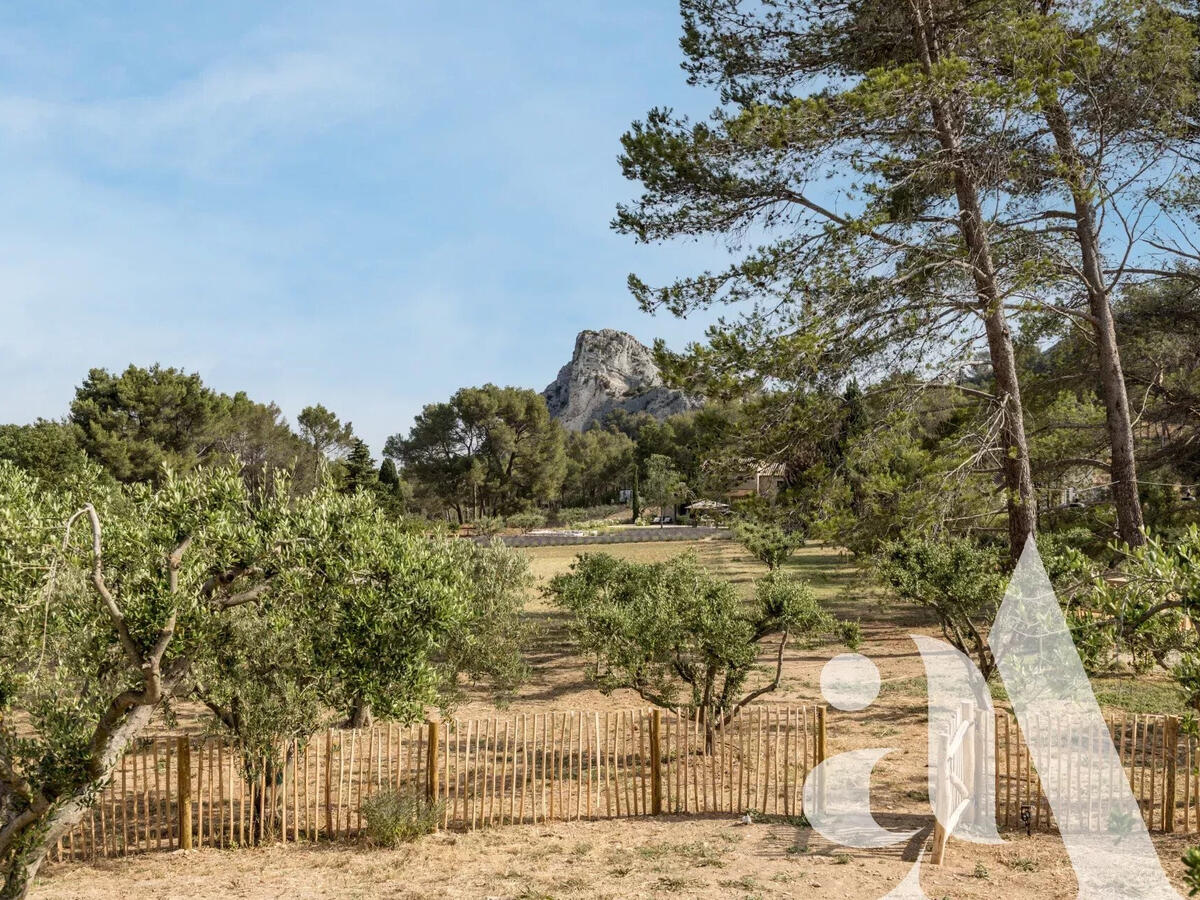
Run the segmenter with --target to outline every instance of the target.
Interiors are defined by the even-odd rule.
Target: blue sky
[[[641,314],[623,284],[630,270],[657,281],[720,261],[718,245],[640,248],[607,228],[617,202],[634,193],[615,163],[622,131],[654,104],[702,114],[713,98],[683,82],[675,0],[451,1],[434,3],[9,3],[0,8],[0,197],[0,422],[61,416],[88,368],[160,363],[199,372],[212,387],[279,403],[290,419],[308,403],[322,402],[353,422],[378,455],[386,435],[406,429],[422,404],[446,398],[458,387],[490,381],[542,389],[568,359],[578,330],[612,326],[677,345],[701,335],[704,323]]]

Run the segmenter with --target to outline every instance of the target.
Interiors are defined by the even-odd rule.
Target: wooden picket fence
[[[983,756],[988,738],[986,727],[987,715],[980,712],[974,703],[965,702],[950,716],[947,733],[937,736],[934,769],[937,787],[935,824],[932,839],[931,864],[942,865],[948,839],[968,810],[977,817],[980,813],[979,794],[988,790],[985,776],[986,762]]]
[[[1131,786],[1149,830],[1167,832],[1200,830],[1200,755],[1195,737],[1182,733],[1178,717],[1117,712],[1105,714],[1105,723],[1121,764],[1121,771],[1101,772],[1090,765],[1090,757],[1103,733],[1062,735],[1060,722],[1050,718],[1031,721],[1030,730],[1058,743],[1069,739],[1081,764],[1078,772],[1056,773],[1058,779],[1090,778],[1089,790],[1077,792],[1081,798],[1106,797],[1123,779]],[[995,781],[997,822],[1001,827],[1025,828],[1021,815],[1023,809],[1028,813],[1031,829],[1046,831],[1058,829],[1060,824],[1049,807],[1022,731],[1009,713],[997,711],[995,725],[996,766]],[[1089,808],[1085,800],[1058,813],[1069,817],[1071,827],[1099,826],[1092,817],[1099,815],[1099,803]]]
[[[273,777],[247,778],[240,759],[229,743],[209,736],[146,737],[132,747],[84,820],[58,843],[59,859],[91,859],[158,850],[199,847],[225,848],[267,842],[334,840],[358,836],[364,831],[363,802],[381,790],[394,789],[439,803],[442,828],[473,829],[495,825],[683,813],[690,814],[759,812],[789,816],[802,814],[804,777],[825,757],[826,708],[763,704],[744,708],[729,724],[708,729],[698,718],[675,711],[632,709],[613,712],[576,711],[520,714],[511,717],[433,722],[407,726],[385,723],[359,730],[330,730],[288,747],[286,766]]]

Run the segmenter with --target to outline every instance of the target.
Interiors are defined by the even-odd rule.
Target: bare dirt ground
[[[825,603],[840,615],[861,620],[865,640],[860,650],[878,665],[884,683],[878,700],[862,713],[829,712],[829,753],[869,747],[896,748],[878,764],[872,787],[872,806],[881,824],[897,831],[922,829],[909,843],[885,850],[855,851],[831,845],[806,828],[783,822],[742,826],[725,817],[629,820],[499,828],[484,832],[434,835],[406,851],[382,851],[357,845],[280,847],[240,851],[200,851],[48,867],[33,896],[109,900],[121,897],[403,897],[494,898],[639,897],[882,897],[903,880],[918,858],[933,823],[927,800],[927,742],[923,668],[909,633],[938,634],[935,624],[915,607],[883,603],[857,576],[847,557],[834,550],[808,547],[790,565],[809,578]],[[986,848],[952,840],[944,867],[923,866],[920,883],[930,898],[1075,897],[1076,885],[1061,842],[1055,836],[1010,833],[1006,845]],[[606,696],[587,686],[585,661],[573,655],[563,619],[539,596],[528,609],[538,631],[531,655],[534,673],[508,711],[627,708],[644,704],[632,691]],[[693,549],[711,570],[737,583],[747,596],[764,568],[729,541],[706,541],[693,544],[627,544],[603,549],[643,562]],[[844,647],[789,648],[781,688],[771,700],[820,702],[820,668]],[[574,547],[529,549],[540,582],[567,568],[578,551]],[[1178,886],[1182,871],[1179,856],[1195,839],[1176,835],[1154,837],[1165,869]],[[495,714],[488,697],[473,695],[458,715]],[[772,647],[764,647],[764,676]]]
[[[677,896],[704,898],[882,898],[910,872],[924,833],[908,845],[889,850],[845,850],[827,843],[808,830],[782,824],[741,826],[724,819],[661,819],[657,820],[590,822],[435,835],[404,851],[385,851],[352,845],[281,847],[232,852],[206,850],[144,856],[96,864],[51,867],[34,892],[34,897],[70,900],[114,900],[125,897],[154,898],[400,898],[643,898]],[[978,847],[952,842],[945,866],[922,866],[921,886],[929,898],[1074,898],[1078,889],[1061,844],[1055,837],[1013,835],[1003,847]],[[1155,839],[1168,873],[1179,888],[1180,866],[1175,862],[1187,844],[1181,836]],[[881,816],[881,820],[898,828],[903,823]]]

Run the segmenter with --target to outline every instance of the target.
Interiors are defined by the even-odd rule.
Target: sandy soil
[[[926,718],[923,669],[910,633],[938,634],[935,625],[914,607],[883,604],[858,578],[846,557],[828,549],[808,548],[791,565],[809,577],[822,599],[840,615],[862,620],[865,653],[880,667],[884,687],[874,705],[856,715],[830,711],[829,752],[871,747],[896,747],[878,766],[872,788],[872,804],[880,823],[895,830],[922,830],[909,844],[882,851],[847,851],[787,822],[742,826],[723,818],[635,820],[512,827],[477,833],[436,835],[407,851],[393,852],[353,846],[281,847],[235,852],[198,851],[47,868],[34,896],[110,900],[119,897],[450,897],[495,898],[692,896],[699,897],[883,897],[914,865],[932,822],[927,799]],[[1060,841],[1053,836],[1012,834],[1003,847],[980,847],[952,841],[944,868],[923,867],[922,884],[928,897],[1072,897],[1076,887]],[[529,612],[538,631],[531,655],[535,673],[508,711],[627,708],[644,704],[630,691],[606,696],[586,685],[584,661],[571,653],[563,620],[542,598],[532,601]],[[818,701],[820,668],[843,647],[790,648],[781,689],[771,700]],[[704,541],[691,546],[709,568],[738,584],[748,597],[762,567],[730,541]],[[571,564],[574,547],[530,549],[535,574],[543,581]],[[1176,879],[1182,874],[1178,858],[1190,842],[1185,835],[1155,837],[1165,869]],[[643,561],[685,551],[681,544],[630,544],[603,549]],[[487,696],[473,695],[458,713],[476,716],[494,710]],[[185,710],[184,720],[199,726],[204,713]]]
[[[34,892],[34,897],[68,900],[114,900],[119,897],[160,898],[426,898],[637,898],[679,896],[706,898],[882,898],[909,873],[922,838],[892,850],[848,851],[828,844],[808,831],[783,824],[740,826],[723,819],[665,819],[630,822],[596,822],[533,827],[507,827],[486,832],[432,836],[408,851],[382,851],[356,846],[270,848],[242,852],[188,851],[87,865],[51,867]],[[1060,841],[1050,836],[1015,836],[1003,847],[973,847],[953,842],[946,866],[922,866],[921,885],[930,898],[1075,897],[1076,885]],[[1178,858],[1186,844],[1181,838],[1155,840],[1170,874],[1179,877]]]

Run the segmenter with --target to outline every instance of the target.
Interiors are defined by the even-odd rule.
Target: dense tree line
[[[246,393],[222,394],[206,386],[199,375],[157,365],[146,368],[131,366],[119,375],[94,368],[78,388],[63,420],[0,426],[0,457],[51,484],[78,473],[90,460],[115,482],[159,484],[168,472],[180,473],[225,460],[235,460],[248,486],[262,486],[275,471],[288,470],[293,491],[311,490],[325,471],[344,492],[369,491],[392,516],[420,514],[439,519],[448,511],[458,523],[531,511],[613,504],[645,478],[651,457],[666,456],[684,483],[697,492],[723,493],[732,472],[722,467],[722,453],[737,417],[732,407],[716,406],[659,420],[647,414],[615,413],[581,433],[568,432],[549,415],[544,399],[532,390],[490,385],[459,390],[448,402],[426,405],[408,432],[389,438],[380,464],[349,423],[319,403],[303,408],[292,427],[275,404],[253,401]]]
[[[459,524],[484,518],[521,516],[535,510],[601,506],[621,502],[648,477],[651,458],[664,456],[692,492],[723,494],[738,474],[721,467],[722,452],[737,418],[735,409],[719,405],[659,420],[646,413],[634,415],[619,409],[581,432],[569,432],[550,417],[543,396],[529,389],[489,385],[459,390],[449,401],[425,406],[407,433],[394,434],[386,443],[385,454],[412,489],[415,503],[431,516],[449,513]]]
[[[57,483],[79,473],[89,460],[116,482],[159,484],[168,472],[183,473],[202,465],[234,459],[248,486],[263,486],[276,471],[289,470],[294,491],[314,488],[326,468],[339,488],[351,493],[360,489],[377,490],[388,507],[402,513],[409,490],[397,477],[383,481],[365,443],[354,434],[353,426],[319,403],[302,409],[293,430],[276,404],[253,401],[246,393],[222,394],[205,385],[200,375],[157,365],[146,368],[131,365],[119,375],[93,368],[76,391],[65,419],[54,421],[41,419],[30,425],[0,425],[0,459],[6,459],[47,483]]]

